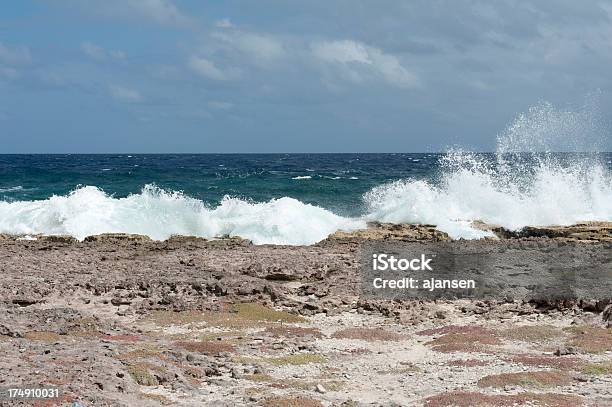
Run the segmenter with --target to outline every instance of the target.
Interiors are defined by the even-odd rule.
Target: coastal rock
[[[602,319],[605,324],[606,322],[607,328],[612,328],[612,304],[608,304],[602,313]]]
[[[151,241],[151,238],[145,235],[122,233],[103,233],[105,234],[94,235],[85,237],[84,242],[97,242],[102,243],[113,242],[146,242]]]
[[[360,297],[359,258],[361,240],[331,240],[323,245],[305,246],[252,245],[247,241],[235,239],[204,241],[185,239],[186,243],[147,241],[135,244],[125,240],[97,240],[84,244],[56,244],[38,240],[25,242],[0,241],[0,256],[4,273],[0,285],[0,351],[5,355],[3,370],[25,383],[35,370],[42,383],[57,383],[73,400],[78,398],[86,405],[137,405],[170,404],[172,400],[201,400],[203,388],[211,403],[239,405],[254,388],[259,401],[274,397],[298,405],[320,406],[339,397],[356,399],[366,392],[391,394],[399,383],[405,388],[400,405],[412,405],[447,388],[474,386],[474,375],[465,369],[477,365],[481,377],[504,374],[503,366],[488,359],[513,357],[553,366],[574,366],[575,359],[586,358],[582,347],[593,344],[607,351],[609,343],[599,315],[582,312],[581,307],[600,312],[608,303],[577,299],[565,302],[511,303],[506,300],[442,300],[434,302],[417,300],[369,299]],[[527,246],[534,251],[560,247],[561,242],[543,238],[531,241],[490,240],[443,243],[463,251]],[[553,336],[559,357],[542,356],[541,339],[517,340],[507,335],[528,325],[526,332],[540,339],[540,331]],[[301,398],[284,399],[286,391],[308,391],[309,405]],[[603,387],[598,381],[579,383],[594,394]],[[589,253],[606,245],[578,242]],[[457,352],[468,353],[461,359],[447,359]],[[609,320],[612,309],[606,308],[604,319]],[[440,380],[441,372],[454,372]],[[375,374],[361,375],[365,368]],[[169,396],[164,399],[152,390]],[[543,328],[540,316],[549,326]]]
[[[208,247],[221,248],[226,248],[241,247],[250,246],[253,244],[250,240],[246,239],[236,236],[222,236],[208,241],[207,244]]]
[[[498,238],[503,239],[538,238],[563,239],[577,241],[612,241],[612,222],[583,222],[568,226],[527,226],[518,230],[511,230],[498,225],[490,224],[480,221],[474,221],[471,226],[479,230],[492,231]]]
[[[450,237],[447,234],[436,229],[435,225],[419,224],[395,224],[374,222],[370,222],[367,229],[363,229],[349,232],[342,231],[338,231],[329,236],[326,241],[351,240],[389,240],[412,241],[451,241]]]
[[[172,243],[188,244],[195,243],[204,243],[208,241],[208,239],[201,237],[196,236],[176,235],[171,235],[165,242]]]
[[[53,243],[57,243],[70,244],[78,242],[79,241],[75,238],[71,236],[67,235],[44,235],[37,237],[39,241],[49,242]]]

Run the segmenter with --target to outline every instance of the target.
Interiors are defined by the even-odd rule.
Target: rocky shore
[[[365,299],[360,296],[359,251],[364,242],[377,240],[447,242],[449,237],[432,226],[371,224],[367,230],[335,234],[315,246],[256,246],[236,237],[213,240],[179,236],[159,243],[144,236],[115,234],[88,237],[82,242],[63,236],[0,236],[0,369],[0,387],[58,387],[62,397],[48,401],[0,400],[1,405],[70,405],[75,401],[85,406],[226,405],[299,406],[423,405],[430,406],[490,406],[537,405],[541,406],[612,405],[612,310],[608,300],[583,299],[565,302],[476,301],[386,301]],[[477,224],[479,228],[492,232],[493,238],[463,243],[467,245],[535,242],[543,250],[562,241],[580,245],[598,244],[607,251],[612,240],[612,222],[508,231],[495,225]]]

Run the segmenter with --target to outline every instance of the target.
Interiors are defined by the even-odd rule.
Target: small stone
[[[254,374],[266,374],[267,372],[266,368],[265,368],[261,365],[255,365],[253,370]]]
[[[446,319],[447,317],[447,312],[442,310],[439,310],[435,312],[434,316],[439,319]]]
[[[576,375],[573,377],[576,381],[581,382],[588,382],[590,378],[584,375]]]
[[[317,384],[315,390],[319,393],[323,394],[327,392],[327,391],[323,385],[319,384]]]
[[[570,346],[566,347],[561,347],[557,349],[553,354],[557,356],[570,355],[578,354],[579,353],[577,348]]]
[[[237,368],[235,367],[231,369],[231,377],[235,379],[242,379],[243,377],[243,373]]]

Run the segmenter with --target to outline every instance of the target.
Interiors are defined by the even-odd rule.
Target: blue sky
[[[0,10],[0,152],[401,152],[440,151],[454,145],[479,150],[494,150],[496,138],[523,112],[543,101],[552,102],[557,116],[587,110],[597,119],[597,137],[611,150],[607,121],[612,105],[612,3],[601,1],[546,0],[518,1],[406,1],[325,0],[291,1],[51,0],[6,2]],[[596,93],[596,108],[583,105]]]

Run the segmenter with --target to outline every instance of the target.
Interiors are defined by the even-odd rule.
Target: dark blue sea
[[[0,155],[0,199],[6,201],[22,201],[46,199],[54,195],[66,195],[82,186],[96,186],[108,194],[118,198],[140,193],[145,185],[154,185],[167,191],[178,191],[212,205],[217,205],[225,195],[260,202],[276,198],[291,197],[301,201],[331,209],[345,215],[357,215],[361,209],[359,203],[362,195],[373,187],[392,180],[409,178],[428,179],[435,177],[439,159],[438,154],[270,154],[130,155]]]

